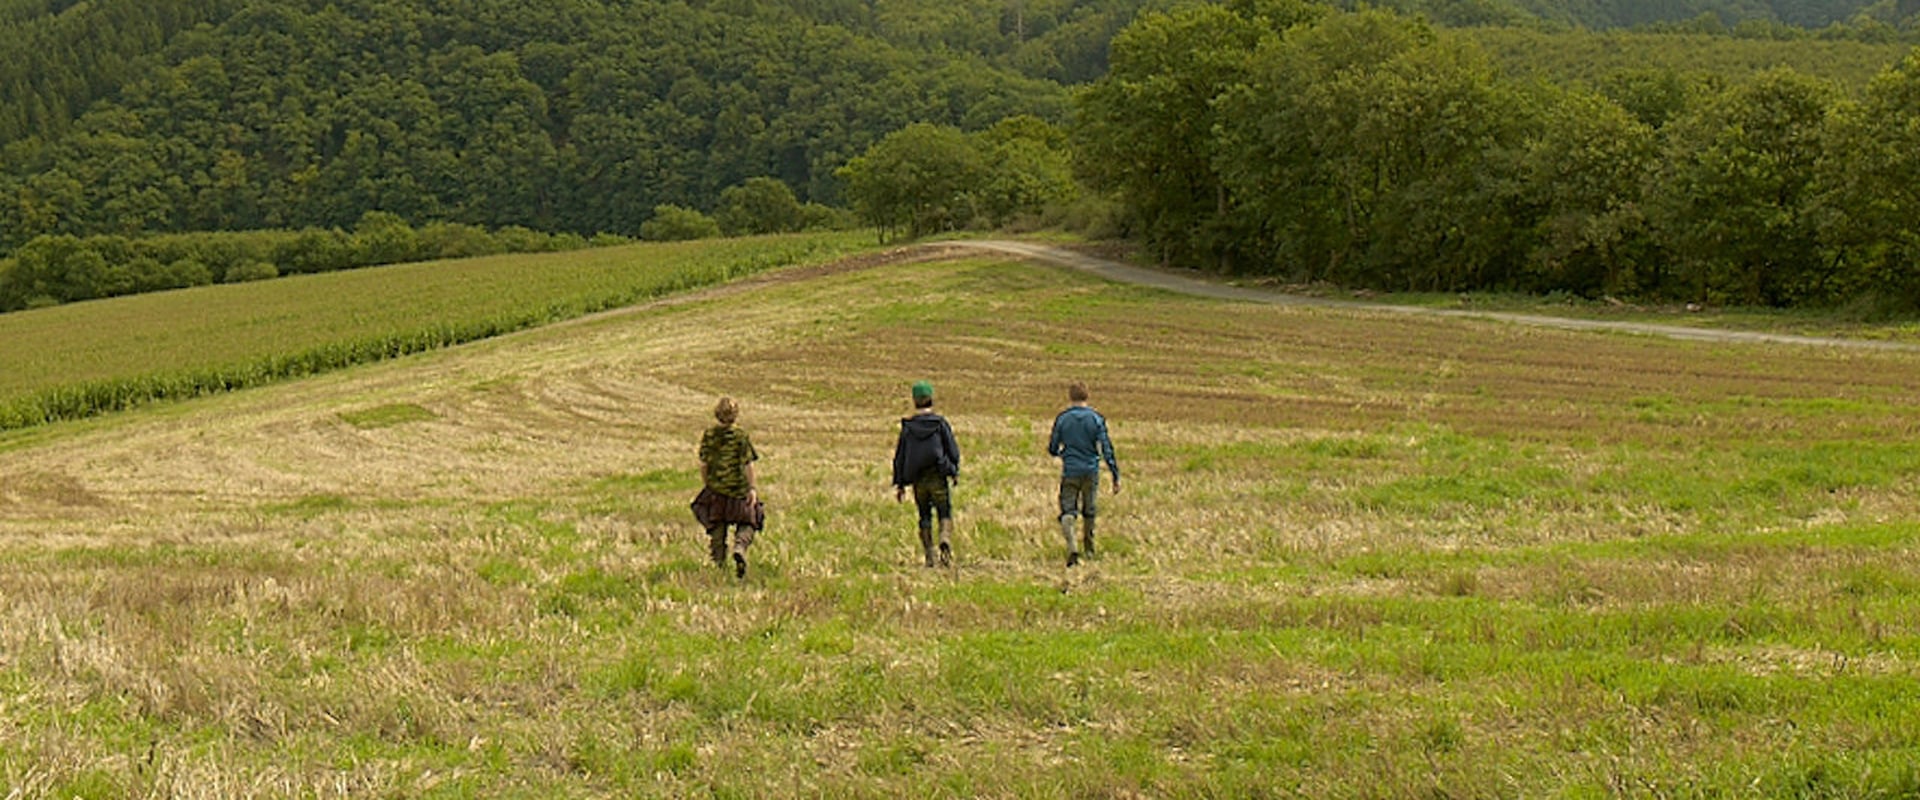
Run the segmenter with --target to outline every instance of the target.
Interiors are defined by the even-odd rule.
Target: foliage
[[[577,237],[541,233],[522,228],[504,228],[493,233],[479,227],[434,222],[416,231],[395,215],[381,211],[364,214],[352,235],[336,230],[217,232],[140,236],[100,235],[94,236],[48,235],[35,238],[16,252],[12,269],[0,271],[0,311],[223,282],[254,280],[285,274],[324,272],[375,265],[510,252],[543,252],[583,248],[587,243]]]
[[[1037,214],[1074,200],[1078,193],[1064,132],[1034,117],[1023,116],[1006,119],[978,135],[974,143],[988,164],[988,172],[978,190],[980,210],[988,226],[1000,228],[1019,216]]]
[[[805,210],[790,188],[776,179],[758,176],[722,191],[714,216],[722,233],[730,236],[803,231],[807,223]]]
[[[1657,140],[1653,125],[1605,97],[1581,92],[1553,97],[1547,104],[1543,132],[1527,145],[1521,165],[1521,202],[1534,211],[1534,229],[1528,232],[1533,249],[1524,260],[1529,273],[1519,284],[1530,289],[1568,291],[1585,296],[1637,294],[1642,285],[1658,286],[1661,275],[1635,272],[1655,268],[1663,259],[1639,251],[1650,246],[1644,193],[1657,161]]]
[[[1847,269],[1858,271],[1858,284],[1891,295],[1907,308],[1920,308],[1920,229],[1914,222],[1920,219],[1920,48],[1870,84],[1859,102],[1845,103],[1836,109],[1826,148],[1817,167],[1823,240],[1840,251]]]
[[[1788,305],[1808,300],[1826,300],[1840,292],[1833,282],[1842,279],[1824,263],[1812,210],[1815,165],[1824,153],[1823,128],[1836,93],[1831,86],[1785,70],[1768,73],[1755,83],[1737,88],[1671,125],[1666,162],[1652,199],[1658,214],[1654,223],[1681,263],[1680,281],[1694,287],[1690,294],[1752,305]]]
[[[856,214],[885,237],[915,238],[932,233],[982,226],[1001,227],[1020,215],[1037,215],[1072,200],[1078,191],[1071,173],[1066,133],[1033,116],[1019,115],[1002,120],[989,129],[970,136],[953,127],[914,125],[888,135],[840,170]]]
[[[1313,16],[1314,8],[1303,3],[1277,2],[1259,8],[1195,5],[1167,14],[1147,14],[1113,40],[1111,73],[1077,97],[1075,152],[1078,168],[1096,187],[1116,193],[1127,206],[1133,231],[1165,261],[1229,263],[1245,233],[1228,219],[1224,183],[1214,171],[1217,115],[1214,100],[1227,88],[1245,79],[1253,51],[1263,36]]]
[[[643,224],[640,229],[641,238],[650,241],[685,241],[719,237],[722,232],[720,225],[710,216],[696,210],[669,204],[663,204],[655,207],[653,217]]]
[[[913,238],[939,231],[956,229],[971,223],[975,210],[975,191],[987,175],[987,163],[962,131],[951,127],[917,123],[888,135],[863,154],[851,160],[841,171],[854,211],[881,232],[883,240],[898,235]]]
[[[1288,243],[1276,257],[1308,280],[1343,280],[1399,289],[1445,289],[1513,283],[1511,249],[1521,241],[1511,218],[1499,213],[1515,180],[1516,155],[1539,123],[1526,97],[1491,79],[1491,70],[1478,53],[1437,38],[1430,29],[1380,11],[1331,17],[1316,25],[1296,27],[1257,53],[1251,79],[1221,100],[1220,147],[1214,166],[1224,176],[1227,196],[1250,214],[1269,240]]]
[[[1785,66],[1807,75],[1825,78],[1851,88],[1862,87],[1915,44],[1833,39],[1775,41],[1696,33],[1611,30],[1605,31],[1548,31],[1522,27],[1483,27],[1448,30],[1443,34],[1469,40],[1486,50],[1503,71],[1514,77],[1604,88],[1621,80],[1623,75],[1664,83],[1679,79],[1691,87],[1710,90],[1746,81],[1770,69]]]
[[[0,7],[0,145],[29,137],[52,138],[65,133],[75,117],[140,73],[146,62],[183,31],[222,19],[242,6],[244,0],[148,0],[144,2],[72,2],[68,0],[11,0]]]
[[[1618,70],[1597,83],[1521,80],[1497,68],[1472,39],[1380,10],[1274,19],[1241,7],[1202,6],[1144,16],[1115,40],[1113,73],[1080,95],[1076,153],[1090,179],[1118,196],[1136,233],[1165,260],[1398,291],[1530,290],[1621,294],[1772,306],[1842,303],[1867,293],[1911,296],[1910,176],[1911,100],[1904,91],[1913,58],[1873,82],[1858,104],[1834,83],[1781,67],[1749,77],[1692,76],[1658,65]]]
[[[723,190],[759,176],[779,180],[806,202],[840,203],[835,169],[891,131],[921,121],[978,130],[1020,112],[1060,120],[1067,99],[1060,81],[1090,78],[1103,65],[1104,35],[1128,21],[1141,0],[1063,0],[1022,4],[1001,31],[999,14],[953,14],[949,3],[915,2],[881,8],[794,4],[481,0],[452,6],[367,0],[320,4],[282,0],[100,0],[60,11],[24,7],[0,31],[59,30],[16,39],[2,34],[0,96],[0,253],[44,234],[84,235],[281,228],[350,228],[371,208],[391,212],[415,229],[433,223],[633,235],[661,204],[711,211]],[[56,86],[37,77],[47,71],[85,76]],[[71,56],[83,50],[123,67]]]

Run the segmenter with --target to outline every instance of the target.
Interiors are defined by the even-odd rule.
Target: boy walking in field
[[[920,381],[911,387],[914,415],[901,419],[901,428],[894,456],[893,484],[896,490],[896,502],[902,501],[907,487],[912,488],[918,514],[918,533],[927,567],[951,565],[951,541],[952,517],[950,485],[957,480],[961,457],[952,429],[946,420],[934,411],[933,387],[930,382]],[[936,515],[940,523],[937,556],[932,531],[932,520]]]
[[[1055,418],[1048,447],[1048,454],[1062,459],[1062,470],[1059,497],[1060,511],[1059,522],[1068,551],[1067,566],[1074,567],[1079,563],[1082,549],[1089,558],[1094,554],[1096,503],[1100,461],[1104,460],[1112,476],[1112,492],[1120,492],[1120,477],[1116,458],[1104,418],[1089,405],[1089,394],[1085,384],[1076,382],[1069,387],[1070,406]],[[1082,520],[1081,535],[1077,544],[1074,535],[1074,523],[1076,516]]]
[[[713,410],[717,423],[703,434],[697,454],[704,487],[692,503],[693,514],[709,536],[710,557],[714,564],[725,567],[728,553],[727,530],[730,525],[735,529],[732,556],[736,578],[744,579],[747,567],[745,553],[764,524],[764,508],[758,497],[753,463],[759,457],[746,431],[735,425],[739,412],[739,404],[732,397],[722,397]]]

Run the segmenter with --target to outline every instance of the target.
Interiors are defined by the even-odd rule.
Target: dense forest
[[[1340,13],[1293,0],[1258,1],[1148,14],[1114,40],[1110,74],[1082,96],[1076,155],[1093,180],[1122,197],[1132,231],[1170,262],[1393,290],[1456,291],[1489,289],[1671,297],[1759,305],[1793,305],[1870,300],[1887,307],[1920,308],[1920,50],[1913,51],[1856,91],[1781,66],[1753,76],[1695,76],[1655,67],[1622,70],[1594,83],[1551,83],[1507,77],[1472,40],[1443,35],[1424,22],[1379,11]]]
[[[820,2],[700,4],[579,0],[336,1],[102,0],[8,23],[6,100],[0,118],[0,251],[43,235],[351,225],[368,209],[392,212],[411,222],[444,221],[491,227],[519,225],[550,231],[634,233],[661,203],[709,209],[723,189],[760,175],[780,179],[805,200],[838,201],[833,171],[887,133],[919,121],[981,129],[1020,113],[1063,123],[1068,99],[1062,82],[1103,74],[1105,42],[1133,15],[1138,0],[1068,0],[1017,4]]]
[[[1773,304],[1836,301],[1903,280],[1902,220],[1901,121],[1912,118],[1910,47],[1920,40],[1920,0],[1385,0],[1380,3],[1226,0],[0,0],[0,310],[169,286],[362,264],[402,249],[358,249],[368,230],[432,231],[418,254],[568,246],[598,235],[668,238],[848,225],[848,209],[889,236],[1004,223],[1031,213],[1125,231],[1174,262],[1394,288],[1492,288],[1684,295]],[[266,231],[246,248],[193,232]],[[1756,254],[1733,254],[1758,231],[1769,244]],[[164,248],[136,243],[166,233]]]

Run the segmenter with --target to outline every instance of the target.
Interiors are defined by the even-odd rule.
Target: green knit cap
[[[911,388],[912,399],[916,402],[923,402],[929,400],[933,397],[933,385],[928,381],[923,380],[914,383]]]

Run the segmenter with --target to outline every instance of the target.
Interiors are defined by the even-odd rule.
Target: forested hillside
[[[64,133],[74,117],[136,75],[143,61],[155,56],[177,34],[196,25],[223,18],[241,6],[241,0],[150,0],[146,2],[77,2],[73,0],[0,0],[0,145],[32,134],[46,139]]]
[[[102,0],[70,6],[14,1],[2,19],[9,96],[0,110],[0,252],[47,233],[85,234],[350,225],[371,209],[392,212],[407,220],[631,234],[663,203],[710,209],[721,190],[755,176],[777,177],[804,199],[835,201],[839,189],[832,171],[887,133],[920,121],[979,129],[1018,113],[1064,122],[1067,93],[1060,82],[1102,74],[1106,39],[1130,18],[1139,0],[1058,0],[1054,2],[600,2],[596,0],[473,0],[440,2],[256,0]]]

